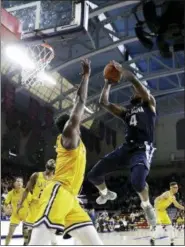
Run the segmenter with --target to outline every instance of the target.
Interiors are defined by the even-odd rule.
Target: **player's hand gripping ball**
[[[121,75],[122,75],[120,71],[116,69],[113,63],[114,62],[111,62],[105,66],[103,74],[104,74],[104,78],[110,82],[111,83],[118,83],[121,79]]]

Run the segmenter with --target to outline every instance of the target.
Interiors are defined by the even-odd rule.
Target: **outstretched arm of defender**
[[[126,110],[126,108],[122,107],[118,106],[120,105],[114,104],[109,102],[109,97],[111,86],[111,84],[106,80],[105,79],[105,84],[101,94],[100,97],[99,102],[101,106],[109,112],[116,116],[117,117],[121,118],[123,114]]]
[[[34,173],[30,178],[27,184],[25,191],[24,191],[20,202],[17,208],[17,214],[19,211],[22,207],[22,206],[28,195],[28,193],[32,191],[36,183],[38,177],[38,173]]]
[[[176,201],[176,199],[174,199],[173,203],[175,207],[181,210],[184,210],[184,206],[183,206]]]
[[[149,102],[150,106],[151,106],[153,111],[155,111],[156,106],[156,102],[154,97],[150,94],[146,87],[137,79],[133,73],[123,68],[120,64],[115,61],[113,61],[115,68],[121,72],[123,77],[127,80],[131,82],[136,92],[138,92],[141,96],[143,100],[144,101]]]
[[[64,128],[63,134],[64,138],[63,143],[64,147],[69,148],[69,149],[74,148],[78,145],[79,139],[79,134],[77,134],[78,129],[79,129],[82,118],[83,115],[87,97],[88,86],[90,74],[91,73],[90,62],[89,60],[85,59],[82,63],[82,80],[78,89],[77,94],[77,95],[74,106],[70,115],[70,117]]]

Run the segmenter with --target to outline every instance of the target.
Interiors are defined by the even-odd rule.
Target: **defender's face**
[[[19,189],[23,187],[23,180],[20,178],[16,179],[16,181],[14,183],[14,185],[15,189]]]
[[[170,187],[171,190],[173,194],[176,194],[177,193],[179,188],[178,189],[178,185],[174,185]]]

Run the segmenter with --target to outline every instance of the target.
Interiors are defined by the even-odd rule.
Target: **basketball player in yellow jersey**
[[[16,228],[22,220],[23,224],[23,237],[25,234],[25,230],[24,221],[25,221],[28,214],[29,205],[31,200],[31,194],[29,193],[27,198],[22,206],[22,207],[18,214],[17,211],[17,206],[19,203],[21,199],[25,189],[23,187],[23,179],[18,177],[15,180],[13,185],[14,187],[8,194],[6,198],[4,208],[5,206],[5,213],[6,211],[7,215],[11,215],[10,220],[10,222],[9,231],[5,241],[5,245],[9,245],[11,239]]]
[[[31,235],[32,228],[33,224],[35,221],[39,207],[39,201],[42,193],[44,189],[48,183],[53,177],[55,168],[55,160],[51,159],[47,161],[44,172],[39,172],[33,173],[28,182],[25,190],[22,197],[19,206],[18,204],[17,213],[22,208],[23,204],[30,192],[32,193],[32,199],[29,208],[29,213],[25,221],[25,226],[26,240],[27,240],[25,244],[27,245],[29,242]],[[53,242],[52,245],[54,244]]]
[[[48,184],[46,188],[45,188],[41,197],[41,205],[38,213],[36,222],[33,229],[29,245],[46,245],[50,242],[50,238],[52,231],[57,229],[61,231],[64,230],[64,238],[71,236],[81,241],[81,244],[86,245],[103,245],[95,229],[89,216],[81,207],[77,199],[77,196],[81,187],[84,177],[86,162],[86,149],[80,137],[80,125],[84,112],[87,95],[88,85],[91,68],[90,67],[90,63],[87,59],[82,62],[82,80],[78,89],[76,98],[70,117],[64,119],[62,115],[56,120],[56,124],[61,134],[57,137],[56,150],[57,154],[55,174],[52,182]]]
[[[175,207],[176,207],[181,210],[184,210],[184,206],[180,205],[176,200],[175,195],[178,191],[178,184],[175,182],[171,182],[170,185],[170,190],[163,193],[163,194],[156,198],[154,204],[156,212],[157,221],[157,225],[155,230],[154,231],[153,237],[150,241],[151,245],[155,245],[155,239],[160,231],[161,231],[161,226],[165,225],[167,230],[168,230],[170,239],[171,241],[171,246],[175,245],[174,244],[174,229],[173,229],[171,220],[168,215],[167,210],[168,207],[173,203]]]

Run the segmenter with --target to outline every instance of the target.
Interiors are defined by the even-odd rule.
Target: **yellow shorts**
[[[16,211],[13,211],[13,212],[10,218],[10,224],[13,225],[19,225],[19,224],[22,220],[23,222],[25,221],[28,214],[28,210],[27,208],[24,208],[20,209],[19,214],[18,215]]]
[[[156,210],[157,224],[164,225],[171,225],[172,223],[170,217],[169,217],[167,212],[166,210],[160,211],[161,210]]]
[[[93,225],[91,220],[87,213],[81,207],[77,199],[66,189],[60,183],[56,182],[50,182],[44,190],[40,199],[40,208],[38,212],[34,226],[38,226],[44,223],[48,228],[57,229],[64,231],[64,238],[69,236],[65,235],[75,229],[89,225]]]
[[[39,209],[39,201],[32,201],[30,204],[29,208],[29,212],[24,223],[25,223],[26,226],[32,227],[36,220]]]

